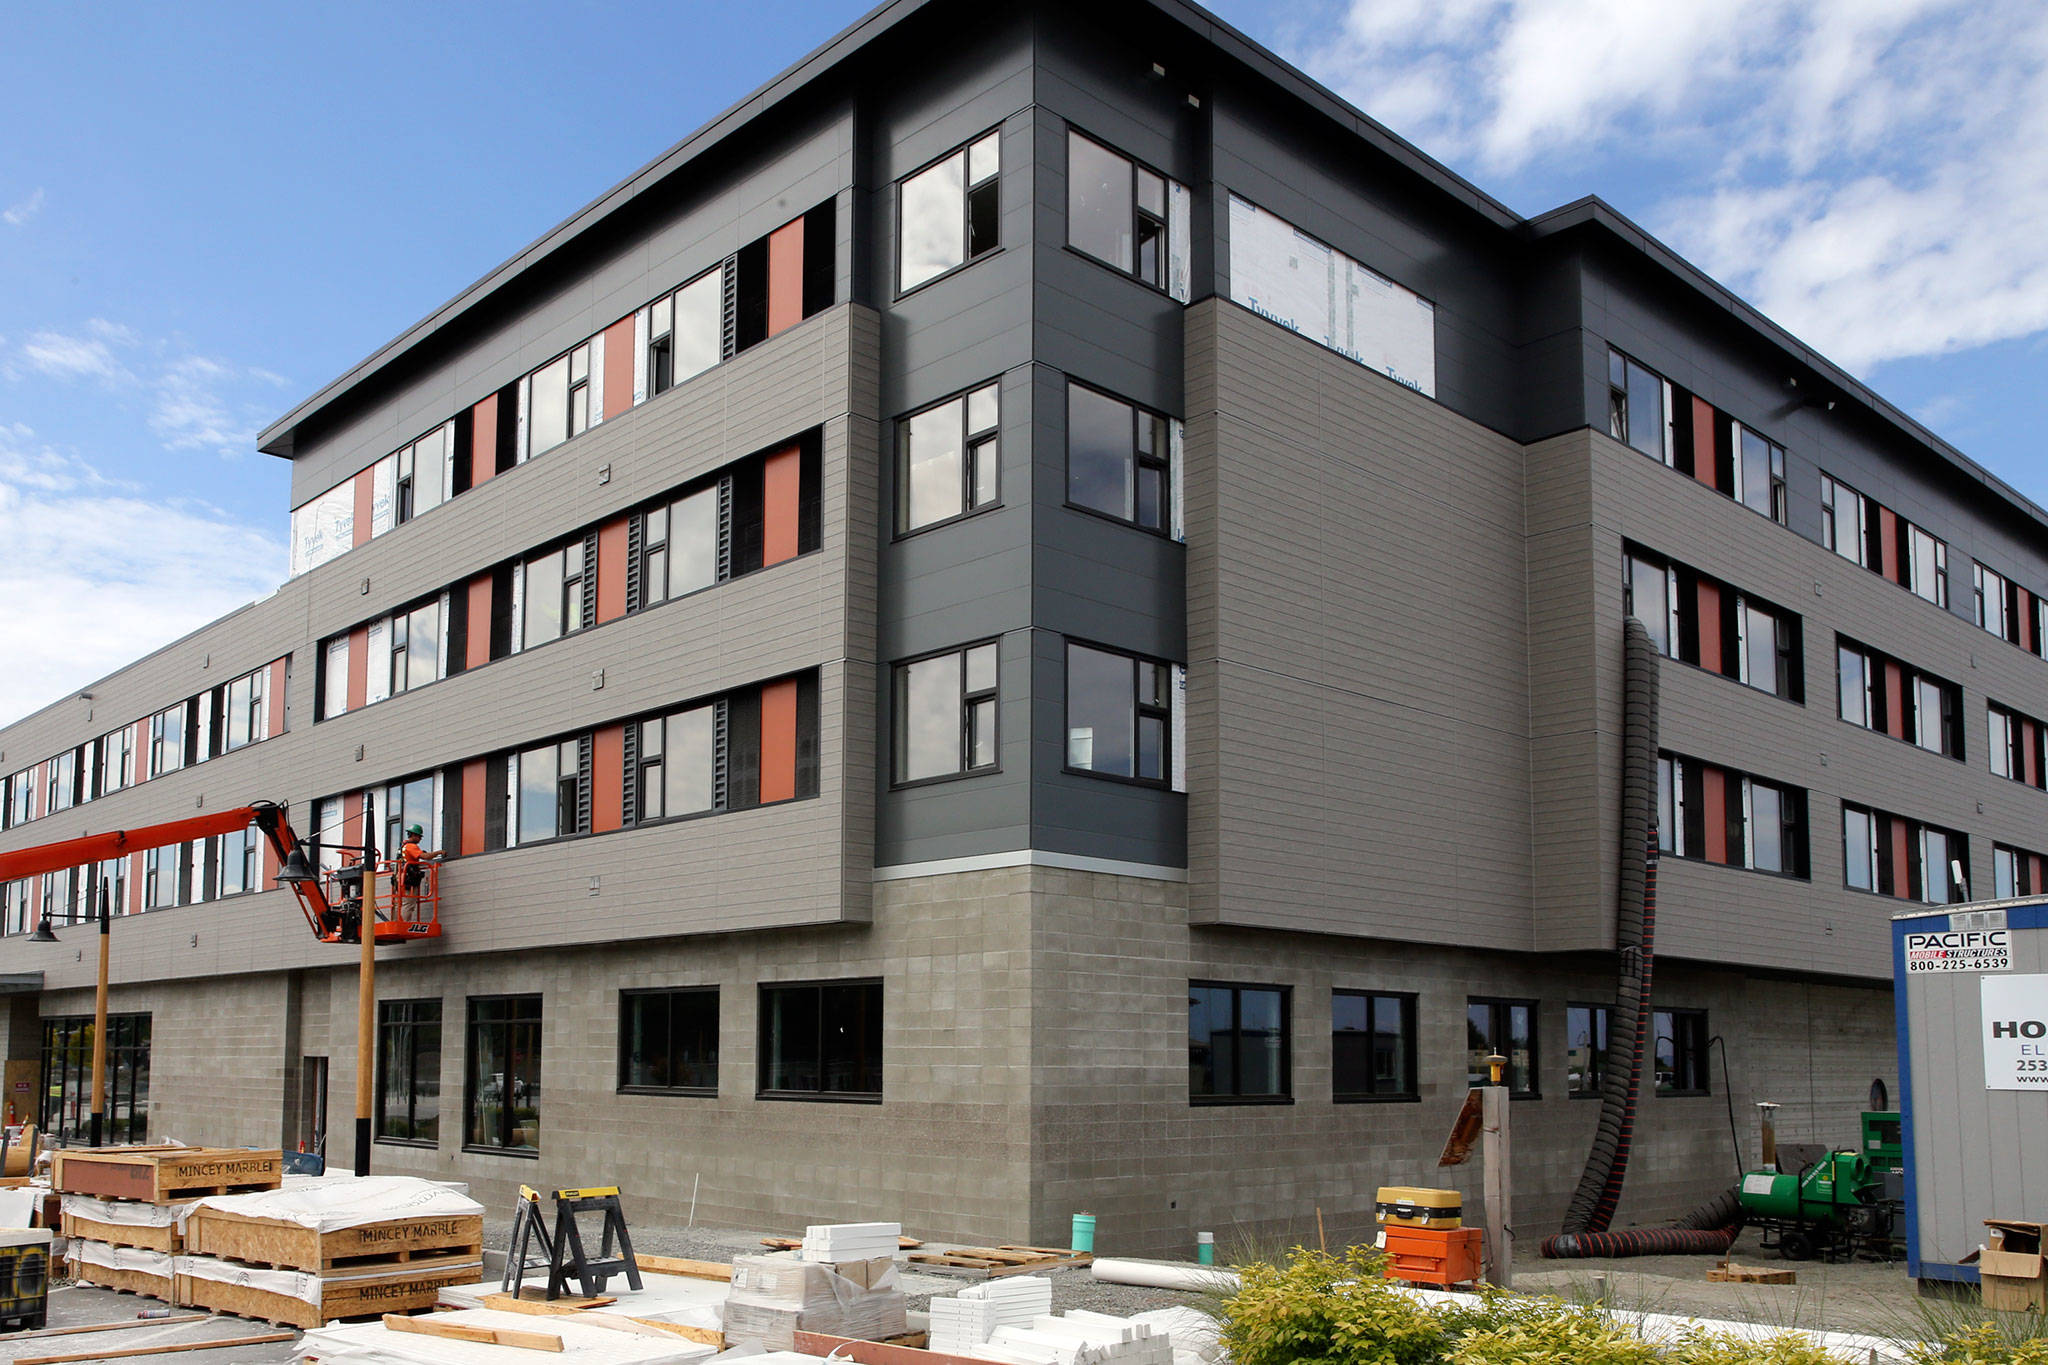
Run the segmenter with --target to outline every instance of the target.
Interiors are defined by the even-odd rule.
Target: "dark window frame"
[[[43,1016],[41,1038],[40,1093],[34,1116],[23,1114],[23,1121],[33,1121],[49,1137],[81,1143],[89,1137],[93,1016],[89,1015]],[[105,1140],[114,1144],[145,1141],[147,1135],[150,1058],[153,1028],[151,1011],[110,1013],[107,1018]],[[59,1061],[53,1088],[52,1061]]]
[[[896,299],[908,297],[1002,252],[1000,188],[1003,178],[1001,140],[1004,126],[998,122],[897,178],[893,186],[894,240],[893,282]],[[903,194],[906,184],[956,156],[962,159],[961,261],[912,285],[903,284],[903,231],[904,227]],[[996,240],[978,252],[973,250],[974,190],[983,186],[989,186],[997,201],[995,210]],[[991,136],[997,137],[997,170],[980,180],[972,180],[972,149]]]
[[[1568,1002],[1566,1008],[1566,1030],[1565,1034],[1567,1065],[1566,1080],[1567,1097],[1575,1100],[1601,1098],[1610,1050],[1610,1033],[1613,1005],[1581,1002]],[[1574,1084],[1569,1064],[1576,1024],[1574,1016],[1581,1012],[1588,1013],[1588,1035],[1589,1065],[1586,1073],[1591,1085]]]
[[[1278,1066],[1280,1089],[1276,1094],[1244,1094],[1240,1049],[1233,1049],[1233,1072],[1230,1091],[1199,1095],[1192,1087],[1193,1068],[1191,1054],[1189,1103],[1191,1107],[1281,1106],[1294,1104],[1292,1038],[1294,1023],[1291,984],[1233,981],[1191,978],[1188,983],[1189,989],[1223,990],[1231,993],[1232,1034],[1242,1035],[1243,995],[1246,991],[1269,992],[1278,996],[1280,1044]],[[1189,1046],[1192,1055],[1195,1042],[1190,1031]]]
[[[1173,530],[1173,480],[1172,437],[1177,418],[1119,395],[1104,388],[1066,375],[1064,397],[1063,504],[1067,509],[1171,541]],[[1132,416],[1129,450],[1133,513],[1131,517],[1075,501],[1073,494],[1073,441],[1072,396],[1075,388],[1130,409]],[[1150,525],[1138,518],[1142,501],[1137,489],[1143,474],[1149,470],[1159,475],[1159,525]],[[1139,431],[1148,418],[1163,425],[1165,448],[1146,454],[1140,450]]]
[[[430,1149],[438,1148],[441,1123],[439,1060],[442,1048],[441,1033],[444,1022],[443,1002],[439,997],[378,1001],[374,1140],[377,1144]],[[435,1136],[431,1139],[394,1135],[386,1130],[392,1116],[387,1112],[387,1088],[389,1083],[387,1039],[402,1034],[405,1040],[406,1072],[412,1083],[407,1090],[404,1122],[409,1130],[417,1130],[421,1074],[419,1070],[421,1030],[430,1025],[433,1032],[433,1053],[436,1059],[433,1086]],[[420,1010],[430,1006],[433,1018],[399,1017],[400,1011]]]
[[[627,988],[619,990],[619,1026],[616,1093],[714,1098],[718,1095],[720,1078],[718,1048],[722,1031],[720,987],[716,984],[703,985]],[[710,999],[712,1048],[710,1063],[712,1079],[708,1085],[655,1085],[630,1082],[630,1026],[629,1003],[660,998],[670,1001],[668,1016],[670,1063],[672,1069],[676,1025],[673,1004],[675,998],[685,996]]]
[[[1002,722],[1000,701],[1001,683],[1001,636],[994,636],[896,661],[890,669],[891,749],[891,790],[901,790],[1001,773]],[[906,670],[913,666],[956,655],[959,660],[960,692],[958,698],[958,750],[961,766],[956,770],[909,779],[902,775],[907,755],[904,742],[907,713]],[[971,764],[976,707],[985,705],[994,709],[992,760],[979,766]],[[967,655],[985,646],[996,650],[995,683],[988,688],[976,689],[969,684]]]
[[[1075,637],[1063,637],[1068,650],[1062,661],[1062,724],[1060,735],[1063,773],[1157,789],[1172,790],[1175,773],[1173,766],[1174,712],[1172,702],[1173,670],[1182,666],[1163,659]],[[1131,705],[1134,774],[1130,775],[1075,766],[1070,762],[1071,706],[1071,650],[1076,646],[1096,652],[1122,657],[1135,665],[1146,664],[1164,671],[1169,703],[1165,707],[1139,702],[1138,671],[1132,668]],[[1161,776],[1152,778],[1137,775],[1139,747],[1138,737],[1143,721],[1148,718],[1162,721]]]
[[[1509,1059],[1503,1070],[1503,1080],[1513,1100],[1541,1099],[1540,1071],[1541,1067],[1539,1002],[1535,998],[1468,996],[1466,1020],[1469,1031],[1471,1009],[1478,1005],[1489,1009],[1489,1046],[1492,1051]],[[1517,1087],[1512,1052],[1500,1046],[1501,1040],[1512,1033],[1511,1009],[1526,1008],[1528,1017],[1529,1063],[1525,1086]],[[1485,1080],[1473,1084],[1467,1040],[1468,1088],[1478,1088]]]
[[[757,1017],[756,1100],[866,1104],[881,1104],[885,1101],[886,1049],[886,1007],[884,979],[877,976],[838,979],[760,982],[756,991]],[[874,1090],[828,1090],[823,1088],[826,1059],[825,1039],[828,1026],[824,1006],[826,992],[834,988],[873,991],[872,997],[863,996],[863,1010],[871,1001],[875,1016],[871,1022],[864,1016],[859,1020],[863,1038],[870,1024],[882,1037]],[[771,1087],[771,1036],[774,1014],[769,1007],[769,995],[787,991],[815,991],[818,995],[818,1048],[820,1088],[815,1090]]]
[[[531,1055],[535,1077],[540,1076],[544,1038],[543,994],[534,992],[466,996],[464,1043],[464,1077],[462,1151],[537,1161],[540,1155],[539,1137],[525,1147],[511,1145],[519,1109],[499,1101],[501,1142],[487,1143],[472,1140],[479,1120],[478,1047],[480,1029],[493,1027],[532,1031]],[[530,1002],[533,1008],[532,1018],[479,1019],[479,1005],[522,1007]],[[512,1044],[509,1032],[505,1045],[509,1073]],[[538,1120],[538,1105],[530,1106]]]
[[[1172,298],[1170,273],[1173,256],[1170,218],[1173,187],[1180,183],[1172,176],[1068,122],[1063,147],[1063,169],[1070,187],[1073,174],[1072,141],[1075,137],[1131,165],[1130,228],[1132,265],[1127,269],[1073,243],[1071,199],[1063,212],[1063,248],[1079,257],[1098,264],[1127,279]],[[1141,227],[1155,225],[1160,279],[1150,281],[1142,272]],[[1149,174],[1163,182],[1162,196],[1166,213],[1163,217],[1141,208],[1141,176]]]
[[[1708,1013],[1704,1008],[1669,1007],[1652,1010],[1652,1046],[1647,1050],[1652,1066],[1655,1093],[1659,1098],[1696,1097],[1708,1096],[1712,1094],[1710,1066],[1711,1035],[1708,1025]],[[1658,1045],[1667,1036],[1671,1039],[1673,1083],[1667,1085],[1660,1071]],[[1680,1078],[1695,1081],[1697,1085],[1678,1085]],[[1668,1019],[1672,1030],[1669,1036],[1662,1031]]]
[[[1004,507],[1002,471],[1002,374],[997,374],[982,382],[957,391],[901,415],[895,422],[893,539],[898,541],[930,532]],[[961,446],[961,511],[913,526],[908,524],[910,515],[910,441],[912,421],[956,401],[960,404]],[[993,424],[977,427],[971,424],[971,396],[991,387],[996,391],[996,416]],[[977,501],[977,478],[984,458],[994,459],[994,491],[989,501]]]
[[[1332,1052],[1331,1083],[1333,1103],[1395,1103],[1420,1101],[1418,1050],[1419,1034],[1417,1021],[1419,996],[1415,993],[1379,990],[1371,988],[1333,987],[1332,992]],[[1378,1036],[1372,1026],[1379,1001],[1395,1001],[1401,1009],[1401,1038],[1405,1063],[1399,1088],[1391,1090],[1347,1090],[1340,1087],[1335,1041],[1339,1032],[1336,1027],[1334,1003],[1338,997],[1358,998],[1366,1002],[1369,1038]]]

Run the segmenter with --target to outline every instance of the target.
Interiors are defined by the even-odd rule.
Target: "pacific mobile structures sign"
[[[2010,929],[1952,930],[1938,932],[1910,932],[1905,935],[1906,970],[1910,974],[1934,972],[2004,972],[2012,967]]]

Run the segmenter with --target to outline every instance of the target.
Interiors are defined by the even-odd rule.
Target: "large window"
[[[517,844],[527,844],[580,833],[580,742],[574,739],[521,751],[518,756]]]
[[[437,506],[449,495],[448,478],[451,449],[452,424],[444,424],[395,454],[395,520],[402,525],[420,513]]]
[[[1697,571],[1632,545],[1623,556],[1624,614],[1640,619],[1660,652],[1791,701],[1803,701],[1803,670],[1801,662],[1801,622],[1799,616]]]
[[[77,799],[77,750],[68,750],[50,759],[47,766],[47,797],[44,808],[50,813],[55,813],[72,807]]]
[[[1066,767],[1078,771],[1159,783],[1170,779],[1173,665],[1069,642],[1067,654],[1067,692]]]
[[[524,566],[524,618],[521,648],[530,648],[581,629],[586,576],[587,542],[579,539],[527,561]]]
[[[716,1095],[718,1082],[719,994],[716,987],[626,991],[620,994],[619,1090]]]
[[[1334,1100],[1413,1099],[1419,1097],[1416,1054],[1416,997],[1412,994],[1338,989],[1332,992],[1332,1091]]]
[[[1169,529],[1171,485],[1171,420],[1071,381],[1068,385],[1068,499],[1071,504],[1162,533]]]
[[[465,1088],[465,1147],[537,1156],[540,1139],[542,1001],[538,995],[473,997],[468,1000]]]
[[[1844,802],[1842,809],[1846,887],[1898,898],[1935,904],[1954,903],[1967,899],[1965,882],[1955,874],[1953,865],[1969,866],[1966,836],[1937,826]]]
[[[944,522],[982,508],[996,505],[1000,501],[999,384],[991,382],[898,422],[897,526],[905,532]]]
[[[587,341],[534,372],[530,378],[528,414],[528,453],[536,456],[585,430],[590,425],[592,410],[590,390],[592,371],[592,344]]]
[[[1988,632],[2048,659],[2048,602],[2005,576],[1980,564],[1973,567],[1973,584],[1975,615],[1978,624]]]
[[[171,908],[186,902],[189,846],[181,843],[147,850],[144,855],[143,905],[145,909]]]
[[[2048,891],[2048,860],[2041,854],[2002,844],[1994,844],[1995,896],[2000,899],[2041,894]]]
[[[641,722],[637,753],[639,766],[636,785],[641,821],[694,814],[712,810],[715,804],[716,705],[708,705]]]
[[[1068,242],[1074,248],[1155,287],[1167,290],[1172,283],[1169,269],[1179,244],[1170,241],[1169,195],[1180,188],[1160,174],[1071,131],[1068,140]]]
[[[149,776],[153,778],[181,769],[185,763],[184,751],[188,703],[182,702],[151,717],[149,728]]]
[[[1782,524],[1788,521],[1784,448],[1620,352],[1609,349],[1609,434],[1664,464]]]
[[[1000,133],[993,131],[905,179],[900,188],[899,292],[909,291],[998,247]]]
[[[1290,990],[1286,987],[1242,985],[1195,981],[1189,985],[1189,1057],[1190,1097],[1192,1102],[1277,1102],[1291,1097],[1290,1024]]]
[[[1609,434],[1662,463],[1672,463],[1673,453],[1669,385],[1657,374],[1618,351],[1610,350]]]
[[[1661,1096],[1707,1095],[1710,1091],[1708,1060],[1709,1035],[1705,1010],[1655,1010],[1653,1014],[1653,1054],[1657,1093]]]
[[[1658,836],[1660,850],[1673,856],[1801,878],[1808,875],[1807,795],[1804,789],[1759,779],[1737,771],[1664,752],[1658,759]]]
[[[645,606],[713,586],[717,583],[720,489],[714,485],[645,512],[643,525],[641,602]]]
[[[441,1051],[442,1003],[437,1000],[380,1001],[378,1025],[378,1083],[375,1137],[382,1142],[435,1146],[439,1138],[439,1094]]]
[[[1490,1085],[1490,1069],[1486,1059],[1495,1053],[1506,1058],[1502,1082],[1513,1097],[1535,1096],[1538,1092],[1535,1005],[1534,1001],[1471,998],[1468,1002],[1468,1086]]]
[[[1845,559],[1878,574],[1934,604],[1945,608],[1949,602],[1947,548],[1943,541],[1832,476],[1821,474],[1820,482],[1823,545]]]
[[[267,737],[267,686],[269,670],[265,668],[254,671],[227,684],[225,690],[225,739],[223,751],[231,751]]]
[[[424,830],[423,847],[431,852],[441,837],[433,774],[427,774],[406,781],[389,784],[379,793],[379,814],[382,818],[381,851],[385,857],[395,856],[404,843],[407,828],[416,824]]]
[[[2048,784],[2048,754],[2044,754],[2044,727],[2038,720],[1994,702],[1987,705],[1989,735],[1988,754],[1992,774],[2040,788]]]
[[[89,1140],[94,1022],[89,1016],[46,1017],[43,1021],[41,1127],[47,1137],[75,1145]],[[151,1017],[148,1013],[110,1014],[107,1020],[105,1119],[102,1139],[109,1144],[141,1143],[147,1135],[150,1080]]]
[[[997,680],[998,644],[990,642],[895,666],[895,780],[904,783],[995,767],[997,760]]]
[[[118,791],[134,784],[138,780],[133,727],[124,726],[100,738],[99,745],[99,779],[96,790],[88,795],[102,795]],[[89,794],[81,791],[81,797]]]
[[[717,364],[721,358],[723,326],[724,268],[719,266],[681,287],[675,294],[656,301],[649,307],[648,392],[657,394]]]
[[[1953,758],[1963,758],[1961,723],[1961,687],[1838,635],[1838,713],[1843,720]]]
[[[1784,449],[1758,433],[1735,424],[1732,431],[1735,449],[1736,497],[1746,505],[1782,524],[1788,520]]]
[[[766,985],[760,987],[759,1093],[764,1097],[818,1099],[881,1100],[883,1089],[883,998],[880,980]]]
[[[1608,1063],[1608,1038],[1611,1008],[1604,1005],[1573,1005],[1566,1008],[1567,1094],[1574,1098],[1598,1098],[1602,1092],[1603,1080]]]
[[[393,616],[389,626],[389,694],[394,696],[439,679],[443,673],[440,599],[436,598]]]

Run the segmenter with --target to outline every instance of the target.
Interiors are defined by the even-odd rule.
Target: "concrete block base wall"
[[[1541,956],[1189,925],[1184,883],[1034,866],[878,882],[874,924],[473,956],[388,954],[378,965],[379,999],[442,1001],[439,1144],[376,1146],[373,1170],[466,1180],[489,1207],[508,1215],[516,1185],[621,1184],[633,1219],[658,1223],[698,1222],[793,1231],[810,1222],[889,1218],[930,1237],[1065,1244],[1073,1212],[1095,1213],[1102,1249],[1141,1254],[1191,1254],[1196,1230],[1269,1242],[1312,1236],[1319,1208],[1332,1239],[1369,1236],[1374,1189],[1385,1183],[1459,1187],[1477,1218],[1478,1165],[1440,1172],[1434,1162],[1465,1090],[1467,995],[1535,998],[1540,1096],[1514,1104],[1519,1233],[1527,1245],[1555,1229],[1584,1162],[1599,1106],[1566,1094],[1565,1007],[1612,998],[1612,968],[1594,955]],[[1759,977],[1660,961],[1658,1003],[1709,1011],[1711,1094],[1645,1099],[1621,1222],[1670,1218],[1735,1181],[1729,1102],[1746,1163],[1757,1160],[1753,1099],[1777,1099],[1784,1140],[1850,1142],[1872,1076],[1895,1084],[1888,989]],[[149,1135],[199,1143],[296,1144],[302,1058],[329,1058],[329,1161],[351,1165],[356,984],[352,955],[339,949],[333,968],[115,988],[112,1008],[152,1014]],[[879,1105],[756,1099],[759,983],[879,976],[884,983],[885,1099]],[[1186,985],[1200,978],[1291,987],[1291,1102],[1202,1108],[1188,1103]],[[468,996],[539,992],[543,1001],[540,1152],[536,1159],[463,1149],[464,1021]],[[667,985],[720,987],[720,1085],[716,1097],[618,1094],[619,990]],[[1368,988],[1417,992],[1419,1100],[1341,1105],[1330,1100],[1330,990]],[[89,1013],[90,991],[46,994],[43,1015]]]

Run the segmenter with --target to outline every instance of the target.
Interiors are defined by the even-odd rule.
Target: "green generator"
[[[1891,1241],[1893,1215],[1884,1195],[1884,1171],[1861,1151],[1840,1150],[1827,1153],[1795,1174],[1770,1169],[1745,1173],[1738,1197],[1747,1222],[1763,1230],[1765,1248],[1775,1246],[1786,1259],[1803,1260]]]

